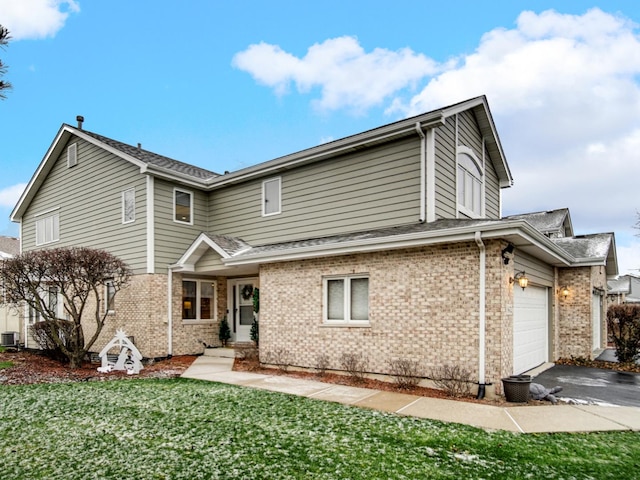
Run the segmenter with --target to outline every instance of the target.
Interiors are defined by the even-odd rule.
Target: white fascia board
[[[342,154],[362,148],[371,143],[380,143],[404,135],[416,134],[416,121],[420,124],[424,131],[445,123],[440,110],[368,131],[305,150],[253,166],[231,173],[210,179],[205,181],[210,190],[230,184],[245,181],[253,177],[276,173],[294,166],[321,160],[325,158]]]
[[[55,157],[53,153],[58,150],[60,142],[63,136],[70,131],[67,125],[62,125],[57,134],[30,180],[10,215],[11,221],[18,222],[22,216],[26,207],[25,202],[32,197],[32,194],[35,194],[34,188],[42,183],[51,167],[51,162],[55,161]]]
[[[515,221],[508,225],[478,225],[432,232],[419,232],[391,237],[375,238],[346,242],[339,244],[309,246],[297,248],[281,252],[267,252],[263,254],[244,257],[223,259],[224,264],[231,266],[284,261],[325,256],[333,256],[376,251],[405,248],[466,241],[475,241],[475,233],[481,231],[483,239],[502,238],[509,236],[520,236],[526,243],[534,245],[564,265],[570,265],[572,260],[565,251],[556,246],[548,239],[534,230],[527,222]]]
[[[147,164],[109,145],[104,143],[97,139],[87,134],[82,131],[70,126],[66,125],[65,127],[73,134],[92,144],[97,146],[129,162],[142,169]]]
[[[202,256],[204,252],[198,254],[198,252],[204,245],[212,249],[221,256],[222,260],[230,258],[227,252],[225,251],[218,245],[207,235],[205,233],[201,233],[175,264],[171,265],[172,268],[185,268],[190,265],[193,270],[195,264]]]

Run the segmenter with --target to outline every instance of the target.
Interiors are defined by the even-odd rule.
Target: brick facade
[[[556,358],[582,357],[589,359],[593,358],[593,329],[592,325],[593,311],[592,295],[597,291],[602,292],[600,308],[600,348],[606,347],[606,298],[604,294],[607,288],[605,268],[601,266],[592,267],[558,268],[558,287],[567,286],[570,294],[565,298],[558,296],[558,340],[556,352]]]
[[[263,361],[270,352],[285,351],[295,366],[316,368],[319,355],[327,355],[330,369],[341,369],[341,357],[344,353],[365,355],[368,359],[368,371],[378,373],[390,373],[388,361],[403,358],[417,361],[427,373],[430,368],[444,364],[459,365],[478,375],[479,309],[479,250],[475,242],[455,244],[286,262],[261,266],[260,274],[261,294],[261,324],[260,353]],[[500,254],[505,242],[487,242],[486,367],[486,381],[496,382],[512,368],[512,290],[507,279],[514,272],[503,264]],[[369,278],[369,311],[370,321],[368,326],[330,326],[323,323],[323,276],[367,274]]]

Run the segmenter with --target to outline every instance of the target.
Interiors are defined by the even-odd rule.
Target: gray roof
[[[0,236],[0,258],[6,258],[14,256],[20,254],[20,242],[18,238],[11,237],[5,236]]]
[[[230,256],[236,255],[243,250],[251,248],[249,244],[238,238],[233,237],[225,235],[209,234],[205,234],[221,248]]]
[[[577,259],[598,258],[604,258],[608,256],[614,235],[610,233],[602,233],[600,234],[584,235],[575,237],[553,238],[552,241]]]
[[[277,243],[253,247],[249,250],[243,253],[242,256],[246,257],[274,252],[273,253],[307,247],[339,245],[343,243],[361,240],[374,239],[378,238],[383,239],[408,234],[422,232],[433,232],[447,230],[464,227],[499,224],[501,220],[478,220],[456,219],[441,219],[428,223],[418,223],[400,226],[377,229],[344,234]]]
[[[569,214],[569,210],[565,208],[550,211],[538,212],[514,215],[503,217],[505,219],[519,219],[527,221],[535,228],[543,233],[555,232],[563,230],[563,225]]]
[[[118,150],[127,155],[147,164],[162,168],[181,174],[204,180],[216,177],[221,175],[214,172],[163,156],[150,151],[126,144],[118,141],[83,129],[82,132],[109,146]]]

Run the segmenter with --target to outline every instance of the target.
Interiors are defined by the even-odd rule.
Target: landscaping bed
[[[5,350],[4,352],[0,351],[0,365],[4,365],[4,368],[0,368],[0,384],[15,385],[85,381],[97,381],[119,379],[130,377],[145,378],[168,378],[180,376],[191,364],[196,356],[177,356],[167,359],[153,362],[144,366],[143,370],[137,375],[129,375],[125,372],[117,371],[106,373],[101,373],[97,371],[98,364],[86,362],[80,369],[71,369],[66,365],[46,357],[36,352],[28,351]]]

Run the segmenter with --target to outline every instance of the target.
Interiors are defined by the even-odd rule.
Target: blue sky
[[[621,274],[640,267],[640,241],[633,227],[640,204],[640,1],[466,1],[456,2],[406,1],[401,8],[388,1],[217,1],[111,0],[0,0],[0,23],[9,28],[14,38],[0,56],[10,71],[3,77],[15,86],[0,105],[0,235],[18,235],[18,228],[8,216],[63,122],[75,124],[76,114],[85,116],[85,129],[218,172],[231,171],[482,94],[487,96],[516,184],[502,194],[504,215],[569,207],[577,234],[615,231]]]

